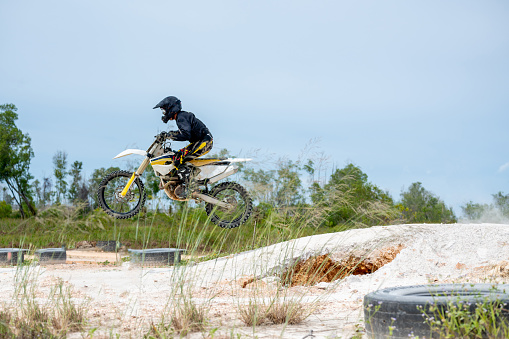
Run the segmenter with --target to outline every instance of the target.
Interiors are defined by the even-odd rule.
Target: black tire
[[[251,214],[253,209],[252,202],[248,192],[239,184],[232,182],[224,182],[214,187],[209,194],[211,196],[221,201],[234,204],[235,208],[230,210],[226,210],[210,203],[206,203],[205,208],[207,214],[210,218],[212,222],[221,227],[230,229],[238,227],[247,221]]]
[[[422,338],[436,338],[441,337],[436,333],[432,333],[429,323],[425,321],[427,317],[431,317],[435,314],[429,309],[432,305],[441,315],[452,305],[457,305],[461,302],[469,305],[469,312],[473,314],[478,303],[509,303],[509,285],[477,284],[440,284],[438,285],[427,285],[396,287],[379,290],[368,294],[364,297],[364,319],[366,331],[369,338],[408,338],[413,335]],[[509,314],[505,306],[506,311],[502,313],[502,317],[509,320]]]
[[[130,218],[137,214],[144,205],[146,198],[146,194],[143,183],[140,178],[136,178],[133,183],[125,198],[119,198],[119,194],[132,176],[132,172],[125,171],[121,170],[121,171],[112,172],[104,177],[99,186],[97,194],[99,204],[106,213],[118,219],[125,219]]]

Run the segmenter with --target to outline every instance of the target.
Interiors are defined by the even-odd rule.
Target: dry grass
[[[58,284],[54,287],[53,297],[55,301],[54,306],[54,315],[52,319],[52,324],[55,329],[66,332],[69,331],[74,332],[83,330],[85,319],[85,310],[83,306],[75,304],[72,300],[72,286],[64,286],[63,282],[60,280]]]
[[[267,323],[276,324],[287,324],[294,325],[302,323],[313,311],[316,305],[308,305],[302,302],[301,298],[296,298],[280,297],[276,295],[268,306],[262,299],[254,297],[250,299],[248,305],[240,305],[238,308],[238,314],[240,315],[240,319],[245,325],[250,327],[257,326]]]
[[[84,304],[78,305],[72,300],[72,286],[66,286],[61,279],[52,288],[46,302],[41,304],[37,301],[36,295],[40,293],[36,287],[37,276],[32,273],[32,267],[24,267],[19,269],[16,279],[19,285],[14,295],[12,305],[3,305],[3,310],[0,310],[0,338],[65,338],[69,332],[78,332],[83,330],[86,322],[85,312],[86,313]]]
[[[302,322],[312,313],[313,307],[307,306],[299,300],[291,299],[278,299],[271,305],[267,311],[266,316],[268,320],[275,324],[288,324],[292,325],[299,324]]]
[[[171,319],[172,326],[177,332],[185,335],[189,332],[194,332],[203,331],[205,327],[206,319],[206,312],[205,308],[197,305],[190,299],[185,299],[177,306],[176,310]]]
[[[247,305],[238,305],[238,312],[241,321],[247,326],[253,327],[265,324],[278,324],[295,325],[301,323],[312,314],[319,304],[319,299],[307,303],[303,303],[304,296],[292,296],[291,288],[295,286],[311,286],[321,282],[330,282],[344,278],[349,275],[357,275],[370,274],[393,260],[404,247],[403,244],[369,252],[368,254],[351,254],[340,260],[334,260],[328,255],[319,255],[296,263],[283,272],[278,290],[273,296],[267,295],[267,291],[255,288]],[[239,282],[240,287],[255,286],[256,278],[252,277],[244,279]]]
[[[168,317],[163,315],[158,324],[151,323],[149,332],[143,336],[146,338],[155,338],[159,339],[168,338],[172,338],[176,335],[182,337],[193,332],[200,332],[204,331],[207,323],[207,309],[202,305],[196,305],[190,297],[183,297],[175,304],[170,306],[171,311]]]
[[[5,310],[0,312],[0,338],[35,338],[39,337],[46,338],[55,338],[66,337],[67,333],[81,331],[85,322],[82,309],[73,306],[73,313],[65,313],[62,309],[52,310],[51,306],[43,307],[34,302],[29,305],[25,305],[21,310]]]
[[[248,305],[244,305],[238,308],[238,312],[240,316],[240,320],[247,326],[251,327],[254,326],[258,326],[264,323],[266,319],[267,315],[267,308],[264,304],[259,303],[254,299],[249,300]]]

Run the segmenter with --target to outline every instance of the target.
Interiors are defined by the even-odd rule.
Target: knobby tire
[[[225,182],[213,187],[209,195],[219,200],[226,200],[226,202],[235,194],[237,194],[241,201],[243,210],[235,214],[232,219],[226,219],[221,208],[215,205],[208,203],[205,206],[206,212],[212,222],[220,227],[229,229],[238,227],[248,220],[252,212],[253,208],[252,201],[248,193],[243,186],[233,182]],[[226,196],[222,195],[226,193]]]
[[[138,178],[135,179],[128,193],[134,195],[134,199],[125,202],[114,201],[114,199],[110,196],[112,192],[118,191],[131,178],[132,172],[121,170],[110,173],[105,176],[101,182],[97,194],[98,202],[102,209],[108,214],[118,219],[127,219],[132,217],[139,213],[146,200],[146,192],[142,181]],[[127,210],[123,212],[122,208],[127,208]],[[108,197],[109,198],[105,198],[105,192]],[[115,182],[120,179],[119,183]],[[126,181],[122,179],[126,177]]]

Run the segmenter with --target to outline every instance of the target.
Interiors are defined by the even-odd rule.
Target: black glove
[[[171,131],[167,133],[167,137],[173,140],[174,140],[175,137],[181,133],[178,131]]]
[[[167,137],[168,139],[168,133],[164,131],[160,133],[155,137],[161,140],[162,141],[164,141]]]

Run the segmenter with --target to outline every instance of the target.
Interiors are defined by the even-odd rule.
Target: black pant
[[[194,159],[207,153],[212,149],[213,145],[213,139],[207,135],[203,140],[191,143],[185,147],[176,152],[173,158],[173,164],[177,169],[185,163]]]

